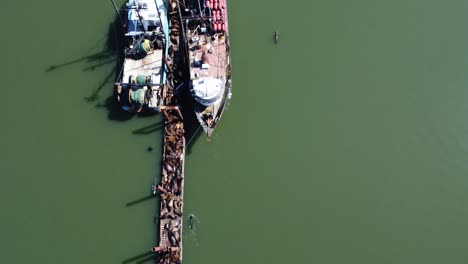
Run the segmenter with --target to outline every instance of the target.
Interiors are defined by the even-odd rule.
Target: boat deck
[[[163,55],[162,50],[156,50],[152,51],[146,56],[142,59],[137,60],[129,58],[126,58],[124,64],[122,83],[131,83],[130,77],[135,78],[140,75],[147,76],[151,76],[152,82],[155,86],[159,86],[162,81],[161,75],[162,71],[162,57]]]
[[[189,50],[194,50],[190,52],[190,74],[191,79],[202,77],[213,77],[225,79],[226,77],[226,44],[224,40],[224,36],[221,36],[214,40],[212,40],[205,35],[196,35],[191,37],[199,40],[194,42],[189,46]],[[199,65],[198,67],[195,65]]]

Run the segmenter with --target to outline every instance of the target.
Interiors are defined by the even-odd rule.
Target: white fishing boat
[[[231,96],[231,65],[227,9],[226,0],[185,0],[186,8],[182,15],[185,27],[184,32],[187,48],[190,79],[190,91],[195,103],[194,109],[198,120],[208,137],[211,137],[222,116],[228,102]]]

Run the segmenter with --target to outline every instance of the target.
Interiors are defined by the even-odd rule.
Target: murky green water
[[[467,3],[463,1],[337,1],[319,1],[280,2],[229,1],[234,77],[233,99],[212,141],[200,137],[193,143],[186,167],[186,213],[194,213],[199,221],[195,234],[185,228],[184,263],[412,263],[468,263],[468,141],[468,30]],[[153,223],[157,201],[148,197],[151,184],[159,169],[161,132],[158,128],[160,116],[127,118],[110,112],[104,105],[112,90],[114,57],[93,55],[103,51],[114,13],[110,1],[79,1],[5,2],[0,24],[4,35],[0,45],[2,52],[2,121],[0,143],[0,205],[2,209],[0,231],[1,263],[152,263],[147,251],[156,242],[156,228]],[[276,28],[280,33],[280,43],[276,48],[271,37]],[[95,101],[84,100],[97,94]],[[145,152],[150,145],[155,151]],[[49,71],[50,66],[62,65]]]

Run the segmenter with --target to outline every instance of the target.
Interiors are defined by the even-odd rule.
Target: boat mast
[[[159,19],[161,24],[161,30],[164,35],[165,35],[164,27],[163,26],[163,22],[161,18],[161,13],[158,5],[156,0],[154,0],[158,14]]]
[[[145,35],[146,35],[146,31],[141,17],[140,12],[139,5],[138,7],[137,3],[135,3],[135,10],[136,8],[138,18],[143,30],[144,34]]]
[[[200,16],[203,17],[204,15],[203,13],[202,15],[202,10],[200,2],[200,0],[197,0],[199,7]]]
[[[112,3],[114,7],[118,17],[124,29],[126,26],[122,19],[120,15],[120,13],[114,1],[115,0],[111,0]]]

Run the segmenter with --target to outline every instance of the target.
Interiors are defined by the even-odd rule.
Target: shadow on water
[[[128,207],[147,201],[155,198],[158,196],[153,195],[149,195],[144,197],[143,197],[133,201],[127,203],[126,206],[127,207]]]
[[[193,110],[193,101],[188,91],[189,88],[185,85],[185,86],[178,95],[179,100],[178,102],[181,108],[181,111],[184,118],[184,125],[186,142],[186,155],[190,155],[195,142],[200,138],[200,136],[204,135],[203,130],[200,125]]]
[[[115,76],[115,71],[117,71],[118,67],[115,67],[107,74],[98,86],[91,94],[91,95],[85,97],[84,100],[89,103],[97,101],[99,99],[99,95],[102,89],[102,88],[106,87]]]
[[[160,121],[151,125],[146,126],[132,131],[132,134],[140,135],[144,135],[156,132],[164,128],[164,121]]]
[[[115,121],[125,121],[129,120],[135,116],[135,114],[124,111],[121,107],[119,103],[116,99],[115,95],[109,97],[103,102],[97,103],[95,106],[98,108],[106,108],[108,112],[108,119]]]
[[[119,56],[121,48],[119,43],[123,43],[123,29],[117,17],[113,22],[109,25],[107,33],[103,38],[99,40],[86,51],[84,56],[61,63],[52,65],[48,67],[45,71],[50,72],[57,70],[80,63],[85,63],[92,64],[85,67],[83,70],[86,71],[94,70],[99,67],[104,66],[113,62],[115,63],[123,61],[123,56]],[[105,41],[104,49],[94,53],[90,53],[94,50],[104,42]]]
[[[99,61],[90,61],[94,64],[89,65],[82,70],[85,71],[92,71],[99,67],[105,66],[114,63],[114,66],[93,91],[90,95],[84,98],[86,102],[92,103],[97,101],[101,92],[104,87],[108,87],[113,90],[114,86],[113,83],[114,83],[118,73],[119,73],[124,60],[123,54],[120,51],[122,50],[121,46],[124,41],[123,34],[124,34],[122,26],[119,19],[116,17],[114,21],[109,26],[107,34],[107,40],[105,50],[112,55]],[[116,99],[115,94],[113,94],[113,98]]]
[[[95,69],[113,64],[115,64],[106,75],[102,79],[89,95],[84,97],[84,100],[89,103],[96,103],[96,107],[106,108],[108,111],[108,117],[110,120],[121,121],[125,121],[131,119],[134,115],[122,110],[116,99],[116,95],[115,90],[110,98],[102,99],[99,97],[105,88],[114,90],[114,82],[118,73],[119,73],[124,59],[121,46],[124,41],[124,30],[118,17],[116,16],[113,22],[109,25],[106,36],[99,40],[86,51],[84,56],[61,63],[52,65],[45,70],[47,72],[51,72],[81,63],[85,63],[85,67],[82,70],[87,72],[97,70]],[[93,51],[102,46],[104,46],[103,50],[93,53]]]
[[[122,260],[122,264],[127,264],[135,262],[138,263],[140,263],[136,261],[143,261],[147,262],[146,259],[156,259],[154,258],[158,255],[156,253],[149,251],[144,253],[143,253],[133,257],[127,259],[123,261]]]
[[[69,66],[82,62],[86,62],[90,63],[98,61],[109,60],[109,58],[114,57],[116,56],[109,51],[105,50],[97,53],[81,57],[82,58],[75,59],[61,64],[53,65],[50,66],[44,71],[49,72],[63,68]],[[85,69],[89,68],[90,67],[86,67]]]
[[[154,262],[152,263],[156,263],[156,254],[153,256],[151,256],[143,259],[136,262],[136,264],[141,264],[146,263],[152,261]]]
[[[115,59],[113,56],[112,58],[103,62],[101,62],[97,64],[92,65],[84,68],[83,71],[93,71],[97,68],[103,66],[113,63],[115,63]]]

